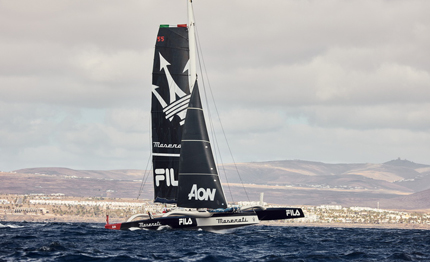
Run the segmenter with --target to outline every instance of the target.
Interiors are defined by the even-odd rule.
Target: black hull
[[[255,210],[258,216],[259,220],[275,220],[290,219],[303,218],[305,217],[303,212],[301,208],[267,208],[264,210]]]

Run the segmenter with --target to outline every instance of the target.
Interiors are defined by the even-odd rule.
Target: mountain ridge
[[[368,163],[336,164],[329,164],[321,162],[298,160],[284,160],[230,164],[226,164],[219,168],[220,177],[224,185],[235,189],[228,193],[229,188],[225,190],[228,197],[230,193],[231,198],[244,200],[248,194],[239,192],[244,186],[251,194],[252,198],[256,198],[260,192],[265,192],[265,202],[282,204],[305,205],[333,204],[350,205],[373,204],[379,202],[398,208],[396,199],[403,199],[401,203],[406,209],[415,206],[430,208],[429,202],[418,201],[417,198],[426,199],[426,194],[430,194],[430,175],[430,165],[418,164],[401,158],[378,164]],[[69,168],[41,167],[15,170],[15,174],[6,172],[0,173],[2,180],[6,181],[0,188],[4,192],[15,193],[64,193],[79,196],[97,195],[115,197],[132,197],[138,194],[142,179],[146,177],[144,197],[150,199],[153,193],[151,171],[131,169],[107,170],[76,170]]]

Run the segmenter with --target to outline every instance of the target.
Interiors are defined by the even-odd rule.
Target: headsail
[[[190,83],[191,97],[188,109],[186,115],[181,144],[181,153],[179,167],[179,179],[178,200],[177,205],[180,207],[203,208],[227,208],[227,203],[219,178],[213,156],[203,112],[197,81],[196,65],[195,28],[192,0],[188,0],[188,29],[190,65]]]
[[[154,56],[152,87],[152,106],[151,110],[152,118],[152,137],[154,198],[156,202],[176,202],[177,195],[179,158],[181,149],[181,143],[182,131],[190,96],[188,73],[187,71],[189,56],[188,34],[186,25],[180,25],[172,27],[161,25],[157,37]]]
[[[206,126],[200,98],[199,89],[196,81],[193,89],[184,127],[181,145],[181,154],[179,168],[179,188],[177,205],[181,207],[202,208],[227,208],[227,203],[225,197],[219,178],[212,151]]]

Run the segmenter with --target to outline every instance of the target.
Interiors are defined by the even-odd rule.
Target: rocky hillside
[[[257,200],[260,192],[265,192],[265,202],[293,205],[306,205],[339,204],[347,206],[358,205],[376,206],[377,201],[388,208],[392,207],[404,209],[430,208],[430,201],[426,200],[430,195],[430,166],[416,163],[406,160],[397,159],[380,164],[333,164],[296,160],[291,160],[232,164],[228,164],[218,168],[225,190],[227,198],[234,201],[245,200]],[[62,193],[74,196],[138,197],[142,179],[146,177],[144,189],[141,197],[150,199],[153,195],[151,174],[142,170],[76,170],[65,168],[51,168],[32,168],[0,173],[0,178],[4,181],[0,186],[0,190],[5,193]]]
[[[315,162],[296,160],[292,160],[252,163],[246,163],[236,164],[243,181],[247,183],[275,185],[286,185],[323,188],[335,188],[375,189],[398,190],[407,193],[416,192],[430,188],[430,165],[416,164],[410,161],[398,159],[380,164],[328,164],[319,162]],[[229,178],[229,182],[237,183],[241,181],[237,176],[236,168],[232,165],[226,165],[226,170]]]

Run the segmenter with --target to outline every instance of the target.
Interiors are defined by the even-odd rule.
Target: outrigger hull
[[[292,219],[301,218],[305,217],[302,209],[300,208],[267,208],[260,210],[256,209],[255,212],[257,213],[259,220],[275,220]]]
[[[214,231],[228,229],[257,224],[262,220],[272,220],[291,219],[303,217],[305,216],[301,208],[269,208],[262,210],[257,210],[250,212],[228,213],[223,212],[217,213],[211,213],[209,217],[205,217],[193,215],[167,216],[120,223],[110,224],[107,222],[105,229],[122,230],[157,230],[165,228],[182,229],[186,229],[195,230],[200,229],[210,231]]]

